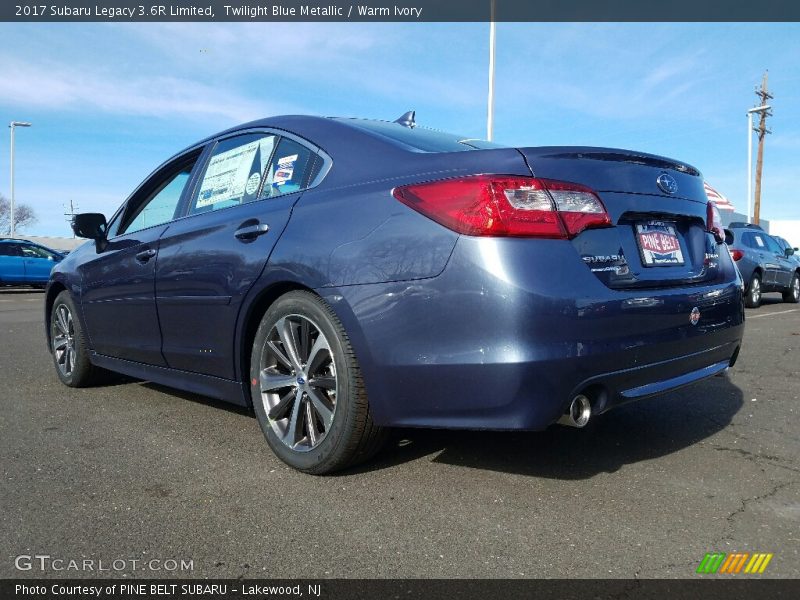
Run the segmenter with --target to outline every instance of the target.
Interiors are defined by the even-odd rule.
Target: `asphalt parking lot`
[[[0,577],[53,576],[338,577],[700,577],[693,572],[707,551],[775,553],[763,577],[800,577],[800,309],[768,294],[761,309],[748,310],[745,343],[730,379],[716,378],[685,390],[623,407],[597,418],[584,431],[555,426],[542,433],[402,431],[377,459],[353,472],[322,478],[299,474],[280,463],[267,448],[254,417],[246,411],[132,379],[92,389],[70,390],[59,383],[43,340],[42,293],[0,290],[0,337],[2,486],[0,490]],[[34,554],[77,560],[192,560],[192,572],[111,571],[101,572],[16,571],[15,556]]]

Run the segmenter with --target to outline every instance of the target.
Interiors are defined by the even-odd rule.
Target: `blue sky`
[[[17,132],[16,198],[35,207],[40,222],[26,232],[41,235],[70,235],[62,207],[73,199],[83,211],[113,212],[131,191],[161,160],[197,140],[239,122],[276,114],[299,113],[393,119],[413,107],[419,124],[485,138],[488,40],[488,24],[420,23],[394,24],[313,23],[173,24],[18,24],[0,23],[0,121],[30,120],[35,126]],[[497,25],[495,140],[512,145],[582,144],[630,148],[677,158],[699,167],[709,182],[743,211],[746,206],[746,110],[755,104],[754,88],[768,67],[774,108],[765,154],[762,217],[800,220],[800,199],[796,184],[800,159],[800,24],[510,24]],[[0,138],[0,193],[9,196],[9,131]]]

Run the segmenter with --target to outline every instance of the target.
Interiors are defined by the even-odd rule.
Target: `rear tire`
[[[288,465],[303,472],[319,475],[337,471],[369,459],[379,450],[385,438],[385,430],[374,424],[358,363],[344,328],[332,310],[315,294],[296,290],[279,298],[265,313],[255,336],[251,354],[250,385],[254,409],[260,426],[272,451]]]
[[[791,281],[789,290],[783,293],[783,301],[790,303],[796,303],[800,302],[800,275],[796,271],[793,276]]]
[[[87,387],[101,382],[103,371],[91,364],[89,357],[89,346],[80,322],[75,304],[69,293],[65,290],[58,294],[52,307],[50,321],[50,332],[51,350],[57,375],[64,384],[70,387]]]
[[[747,288],[747,292],[745,300],[745,306],[748,308],[757,308],[760,306],[762,297],[761,278],[758,273],[753,273]]]

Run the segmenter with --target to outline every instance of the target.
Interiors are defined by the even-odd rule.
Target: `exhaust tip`
[[[566,413],[557,421],[560,424],[574,427],[581,428],[587,425],[591,416],[591,403],[588,397],[581,393],[573,398]]]

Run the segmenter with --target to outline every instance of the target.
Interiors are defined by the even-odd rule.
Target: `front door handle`
[[[256,223],[254,224],[243,226],[236,230],[234,236],[241,241],[251,241],[262,235],[266,234],[269,230],[269,224]]]
[[[156,256],[157,252],[155,249],[149,249],[138,252],[136,255],[136,259],[139,263],[144,264],[148,262],[152,258]]]

